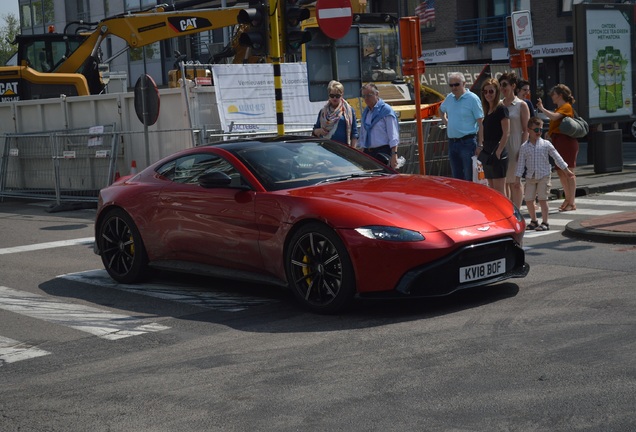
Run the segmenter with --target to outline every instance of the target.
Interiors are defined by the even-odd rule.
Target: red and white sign
[[[521,50],[531,48],[534,46],[534,42],[532,25],[530,11],[518,11],[511,14],[511,21],[512,25],[514,46],[517,50]]]
[[[339,39],[345,36],[350,30],[352,23],[352,12],[350,0],[317,0],[315,8],[318,25],[322,32],[327,36],[333,39]]]

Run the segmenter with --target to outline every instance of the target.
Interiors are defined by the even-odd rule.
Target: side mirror
[[[225,173],[218,171],[204,174],[199,177],[199,185],[204,188],[229,188],[243,190],[251,190],[251,187],[246,185],[236,185],[238,179],[233,179]]]
[[[204,174],[199,177],[199,186],[206,188],[210,188],[229,187],[232,181],[232,179],[226,174],[222,172],[217,171]]]

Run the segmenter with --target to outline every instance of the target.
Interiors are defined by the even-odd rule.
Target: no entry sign
[[[327,36],[333,39],[339,39],[345,36],[350,30],[352,23],[352,12],[350,0],[317,0],[316,7],[316,13],[318,25],[322,32]]]

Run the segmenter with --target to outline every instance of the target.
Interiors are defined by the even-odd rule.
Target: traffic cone
[[[134,175],[137,174],[137,165],[135,160],[132,160],[131,165],[130,171],[130,175]]]

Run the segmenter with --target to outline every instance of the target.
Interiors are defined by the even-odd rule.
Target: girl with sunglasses
[[[501,92],[503,97],[502,102],[509,112],[510,126],[510,134],[506,145],[506,149],[508,153],[508,169],[505,182],[506,192],[507,196],[517,208],[521,208],[523,197],[523,188],[521,183],[514,175],[517,165],[520,147],[528,138],[528,131],[527,126],[530,115],[528,107],[520,98],[515,95],[515,90],[517,86],[517,75],[513,72],[505,72],[499,78]]]
[[[482,162],[485,176],[490,187],[505,195],[505,181],[508,164],[508,154],[505,147],[509,136],[510,128],[510,122],[508,110],[500,100],[500,86],[498,80],[493,78],[489,78],[482,84],[481,91],[481,98],[483,109],[485,116],[483,120],[483,141],[478,148],[478,159]]]

